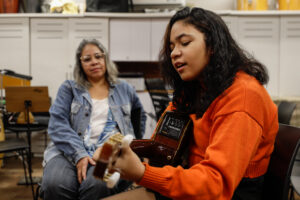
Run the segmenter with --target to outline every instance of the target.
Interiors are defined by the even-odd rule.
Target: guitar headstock
[[[114,172],[113,174],[108,172],[107,168],[110,167],[119,153],[122,147],[127,146],[129,146],[132,140],[133,140],[133,136],[131,135],[127,135],[125,136],[120,133],[119,133],[112,135],[104,144],[101,151],[101,152],[96,162],[96,166],[93,174],[95,177],[100,179],[107,183],[107,186],[110,188],[114,187],[114,186],[120,178],[120,174],[118,172]]]

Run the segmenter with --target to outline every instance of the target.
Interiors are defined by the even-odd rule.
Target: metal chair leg
[[[38,183],[38,186],[37,186],[34,200],[38,200],[40,196],[40,193],[41,183]]]
[[[33,198],[34,200],[35,195],[34,191],[34,187],[32,175],[32,167],[31,158],[31,154],[29,150],[27,150],[27,159],[28,167],[29,177],[31,185],[32,192]]]
[[[22,149],[20,152],[23,166],[24,172],[25,181],[26,185],[28,185],[27,174],[26,170],[26,166],[24,157],[24,153]]]
[[[293,187],[290,187],[290,191],[289,198],[290,200],[294,200],[294,191]]]
[[[44,146],[45,150],[47,147],[47,131],[44,132],[45,136],[45,140],[44,143],[45,141]]]

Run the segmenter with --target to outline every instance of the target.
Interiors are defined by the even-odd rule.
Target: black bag
[[[86,0],[86,12],[128,12],[128,0]],[[130,4],[132,9],[132,0],[129,0]]]
[[[40,13],[41,11],[41,6],[42,1],[40,0],[39,1],[35,0],[22,0],[20,1],[21,7],[25,13]]]

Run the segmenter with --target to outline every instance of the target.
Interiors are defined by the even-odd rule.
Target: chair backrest
[[[157,122],[164,111],[168,105],[171,100],[170,99],[163,80],[160,78],[148,78],[146,79],[145,80],[145,84],[148,91],[152,100],[155,111]]]
[[[141,130],[141,110],[139,107],[138,109],[132,110],[131,113],[131,121],[133,126],[135,137],[136,135],[136,139],[142,139],[143,136]]]
[[[278,106],[278,117],[279,123],[288,124],[290,124],[290,121],[293,113],[296,107],[296,103],[295,102],[281,101]]]
[[[295,127],[283,124],[280,124],[278,133],[276,137],[273,154],[272,153],[267,173],[265,175],[264,185],[263,192],[263,199],[282,200],[287,200],[289,194],[290,178],[294,162],[299,148],[300,142],[300,128]]]

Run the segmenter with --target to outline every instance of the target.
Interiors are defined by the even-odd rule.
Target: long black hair
[[[268,75],[265,66],[251,56],[245,51],[241,49],[232,37],[224,21],[216,14],[210,11],[200,8],[190,8],[186,7],[176,13],[171,19],[167,27],[164,39],[164,44],[159,56],[162,75],[167,84],[174,88],[173,99],[172,101],[177,110],[181,112],[192,113],[196,113],[197,117],[201,117],[215,98],[222,94],[233,82],[237,72],[239,71],[243,71],[250,75],[255,77],[261,84],[266,84],[268,81]],[[199,77],[201,81],[197,80],[191,81],[183,81],[178,74],[172,65],[170,44],[170,34],[173,24],[179,20],[183,21],[185,24],[194,26],[199,31],[204,34],[205,38],[206,49],[211,52],[210,59],[208,65],[204,68]]]

